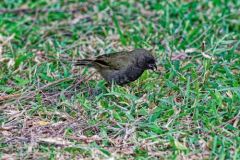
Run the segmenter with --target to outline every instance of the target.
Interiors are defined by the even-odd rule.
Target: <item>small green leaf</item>
[[[103,153],[108,156],[111,156],[111,153],[105,149],[101,148],[98,149]]]
[[[181,143],[177,140],[174,140],[174,144],[177,149],[182,150],[187,150],[188,149],[185,145]]]

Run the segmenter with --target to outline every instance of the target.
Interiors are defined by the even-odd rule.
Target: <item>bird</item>
[[[76,66],[83,66],[92,67],[96,69],[105,80],[109,83],[115,83],[118,85],[124,85],[128,83],[132,82],[138,79],[142,74],[145,70],[153,70],[153,71],[157,69],[156,60],[154,56],[148,50],[144,49],[135,49],[131,51],[122,51],[108,54],[104,54],[96,57],[92,59],[84,59],[76,60],[74,64]]]

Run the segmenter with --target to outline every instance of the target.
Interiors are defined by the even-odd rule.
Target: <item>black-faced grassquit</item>
[[[119,85],[127,84],[128,83],[134,81],[140,77],[144,71],[150,69],[152,70],[157,69],[156,63],[156,59],[151,55],[150,51],[143,49],[134,49],[136,50],[128,51],[123,51],[110,54],[107,54],[101,55],[93,59],[87,59],[77,60],[75,64],[77,66],[83,66],[94,67],[108,83],[114,82],[115,83]]]

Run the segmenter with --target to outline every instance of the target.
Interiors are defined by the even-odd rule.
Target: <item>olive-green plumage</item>
[[[115,53],[102,55],[97,57],[93,59],[88,59],[78,60],[75,64],[76,66],[81,65],[90,67],[94,67],[101,75],[106,81],[110,83],[113,82],[118,83],[116,84],[121,85],[134,81],[140,77],[145,70],[149,69],[153,70],[157,68],[155,59],[148,50],[142,49],[136,49],[130,52],[126,51],[118,52]]]

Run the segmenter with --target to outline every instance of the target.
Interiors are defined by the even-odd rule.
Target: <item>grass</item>
[[[236,0],[226,1],[171,1],[110,1],[49,1],[42,0],[36,1],[24,1],[16,0],[0,2],[0,97],[1,101],[0,112],[0,158],[5,159],[81,159],[104,159],[112,157],[121,159],[240,159],[240,127],[239,122],[240,112],[240,22],[239,17],[240,2]],[[109,87],[93,70],[85,68],[74,68],[68,59],[91,57],[105,53],[124,50],[130,50],[134,48],[142,48],[151,49],[158,61],[158,73],[145,72],[139,80],[123,87],[113,85]]]

